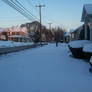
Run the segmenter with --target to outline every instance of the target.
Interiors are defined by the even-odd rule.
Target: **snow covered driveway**
[[[92,90],[92,74],[88,72],[89,66],[89,64],[85,62],[82,61],[84,60],[75,59],[69,56],[68,53],[68,49],[66,44],[59,44],[59,48],[58,46],[56,49],[55,44],[50,44],[41,48],[31,49],[19,52],[9,54],[2,56],[0,56],[0,92],[91,92]]]

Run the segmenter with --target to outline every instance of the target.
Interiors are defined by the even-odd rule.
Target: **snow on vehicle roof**
[[[88,44],[83,47],[83,51],[85,52],[92,53],[92,43],[91,43],[89,44]]]
[[[86,40],[76,40],[78,41],[73,41],[69,43],[69,46],[73,48],[80,48],[84,46],[85,44],[92,43],[90,41]]]

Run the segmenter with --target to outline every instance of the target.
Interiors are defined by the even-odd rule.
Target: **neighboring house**
[[[17,42],[24,42],[31,41],[31,38],[29,38],[28,32],[26,27],[20,27],[16,26],[16,28],[14,25],[13,27],[4,29],[2,28],[0,28],[0,40],[11,40]]]
[[[26,27],[29,33],[32,32],[40,31],[40,23],[38,21],[34,21],[34,22],[23,24],[22,23],[21,27]],[[42,25],[42,27],[43,27],[43,26]]]
[[[89,40],[92,41],[92,4],[85,4],[83,8],[82,16],[81,21],[84,22],[84,28],[85,40]]]
[[[76,40],[84,40],[85,39],[84,36],[84,25],[81,26],[74,30],[70,30],[70,32],[66,32],[65,35],[65,41],[68,42]]]
[[[84,31],[83,33],[84,29],[84,25],[81,26],[74,30],[70,31],[71,35],[71,41],[76,40],[83,40],[84,38]]]

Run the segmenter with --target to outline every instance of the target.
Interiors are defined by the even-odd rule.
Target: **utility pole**
[[[52,23],[48,23],[49,25],[49,29],[51,30],[52,29],[51,24],[52,26]]]
[[[42,47],[42,13],[41,15],[42,11],[41,11],[43,6],[44,7],[46,6],[44,5],[38,4],[40,5],[35,6],[39,8],[40,21],[40,44]]]

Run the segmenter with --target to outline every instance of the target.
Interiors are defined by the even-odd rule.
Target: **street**
[[[70,54],[69,50],[67,46],[67,44],[59,44],[58,48],[57,46],[56,48],[55,44],[50,44],[45,46],[36,48],[34,49],[30,49],[18,52],[0,56],[0,92],[90,92],[91,89],[92,91],[92,75],[88,70],[90,66],[87,62],[84,62],[84,60],[76,59],[68,55]]]

